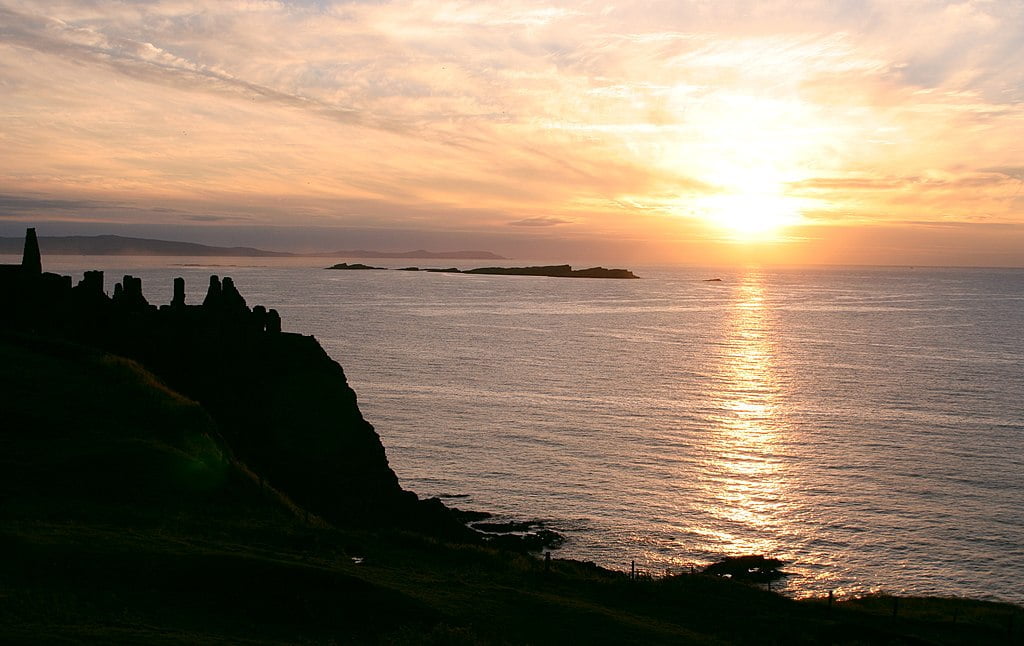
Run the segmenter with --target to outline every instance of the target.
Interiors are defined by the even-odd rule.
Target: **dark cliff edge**
[[[480,534],[467,528],[456,514],[436,500],[419,500],[414,493],[403,490],[388,463],[380,437],[362,415],[341,366],[331,359],[312,336],[282,332],[279,313],[260,306],[249,307],[230,279],[212,276],[201,305],[186,305],[184,280],[176,278],[172,303],[157,307],[146,302],[140,279],[125,275],[109,296],[104,292],[102,272],[88,272],[73,286],[71,277],[42,272],[37,248],[25,252],[29,262],[0,269],[0,294],[7,312],[0,326],[7,333],[62,340],[134,360],[173,390],[199,403],[214,421],[225,447],[264,483],[286,494],[298,507],[337,525],[406,528],[451,539],[479,540]]]

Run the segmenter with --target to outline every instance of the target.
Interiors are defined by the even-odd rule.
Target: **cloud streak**
[[[514,228],[539,237],[586,231],[596,237],[650,241],[708,239],[724,204],[753,204],[760,195],[780,208],[796,209],[818,226],[855,220],[864,224],[926,220],[937,211],[945,217],[1020,223],[1024,217],[1014,191],[1021,178],[1018,141],[1024,139],[1024,35],[1024,5],[998,2],[745,2],[653,1],[644,3],[399,1],[391,2],[40,2],[0,0],[0,183],[7,193],[52,201],[51,212],[71,215],[63,200],[93,214],[127,205],[140,218],[240,218],[269,225],[349,222],[391,228],[407,226],[487,233]],[[182,213],[152,211],[151,207],[184,205]],[[6,213],[28,212],[12,203]]]
[[[0,33],[6,43],[61,57],[80,65],[98,65],[107,67],[113,71],[141,81],[168,86],[184,91],[196,91],[228,94],[252,101],[267,101],[283,106],[309,111],[320,117],[336,120],[342,123],[402,132],[408,128],[396,119],[380,119],[353,108],[332,104],[310,97],[283,91],[235,77],[225,72],[189,61],[149,43],[121,37],[111,38],[93,29],[71,28],[63,21],[24,14],[0,8],[0,20],[6,25]]]
[[[547,216],[539,216],[530,218],[508,222],[509,226],[528,227],[551,227],[565,224],[569,224],[573,221],[567,219]]]

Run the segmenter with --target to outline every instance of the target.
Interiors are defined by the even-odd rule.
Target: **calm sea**
[[[451,503],[513,519],[540,519],[569,538],[558,554],[624,570],[633,562],[656,575],[738,554],[763,553],[788,562],[785,589],[796,596],[875,592],[973,596],[1024,603],[1024,270],[890,268],[721,270],[631,266],[644,280],[627,281],[322,270],[323,260],[44,258],[48,269],[77,275],[85,268],[106,269],[108,290],[123,272],[141,276],[150,302],[168,303],[173,276],[185,276],[189,303],[201,302],[210,273],[232,276],[249,303],[278,308],[286,330],[314,335],[346,371],[365,417],[375,425],[404,486],[424,496],[461,496]]]

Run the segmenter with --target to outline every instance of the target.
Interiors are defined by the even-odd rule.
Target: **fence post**
[[[834,592],[831,590],[829,590],[828,595],[828,609],[831,610],[834,600]]]
[[[636,580],[636,575],[635,560],[631,560],[630,580]]]

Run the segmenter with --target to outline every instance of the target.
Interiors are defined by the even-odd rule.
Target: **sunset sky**
[[[468,2],[253,2],[231,1],[60,2],[0,0],[0,235],[17,236],[30,224],[42,235],[114,233],[276,249],[485,249],[521,258],[591,258],[637,262],[1024,265],[1024,3],[1017,1],[802,1]]]

